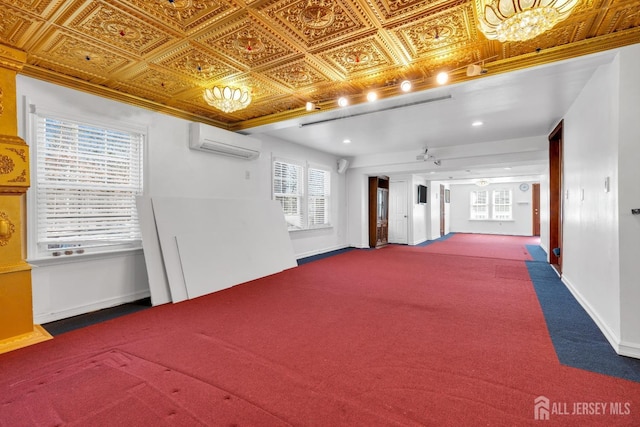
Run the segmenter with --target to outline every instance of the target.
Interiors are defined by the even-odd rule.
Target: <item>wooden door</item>
[[[388,220],[389,184],[388,177],[369,177],[369,241],[370,247],[375,248],[386,245],[388,241]]]
[[[562,273],[562,233],[563,185],[563,124],[562,120],[549,136],[549,211],[549,223],[550,228],[549,237],[549,261],[560,274]]]
[[[532,208],[533,228],[532,226],[534,236],[540,236],[540,184],[538,183],[532,185]]]
[[[440,184],[440,237],[444,236],[445,234],[445,189],[444,185]]]

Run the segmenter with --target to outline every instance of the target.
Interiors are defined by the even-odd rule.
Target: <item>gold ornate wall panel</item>
[[[25,226],[24,198],[29,185],[29,148],[23,140],[17,136],[16,85],[16,77],[26,59],[26,54],[21,51],[0,45],[0,353],[51,338],[49,334],[38,326],[33,326],[31,276],[31,268],[24,260],[25,252]]]
[[[546,33],[532,40],[517,43],[489,40],[478,30],[478,10],[481,0],[89,0],[4,0],[0,6],[0,42],[27,52],[24,74],[182,117],[232,129],[240,129],[302,115],[306,100],[321,103],[324,110],[336,108],[335,99],[342,94],[360,99],[361,91],[377,87],[385,97],[398,94],[387,87],[406,78],[413,79],[416,91],[435,86],[434,77],[439,71],[453,71],[452,82],[459,82],[471,78],[458,70],[470,64],[483,62],[492,73],[510,71],[640,42],[640,0],[582,0],[570,17]],[[253,101],[247,109],[225,114],[206,104],[202,98],[203,89],[217,84],[246,85],[251,89]]]
[[[24,192],[30,186],[29,171],[29,147],[25,145],[19,145],[15,143],[3,142],[0,137],[0,189],[4,188],[7,189],[11,188],[17,192]]]

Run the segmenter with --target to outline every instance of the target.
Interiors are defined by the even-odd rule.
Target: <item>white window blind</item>
[[[308,170],[308,192],[309,196],[308,203],[308,224],[309,228],[329,225],[329,207],[330,185],[330,171],[310,167]]]
[[[36,179],[37,228],[37,243],[39,251],[52,252],[70,248],[86,248],[130,244],[141,240],[135,198],[142,193],[143,134],[110,129],[42,116],[37,116],[36,122],[37,154]]]
[[[471,197],[470,204],[470,219],[489,219],[488,191],[484,190],[480,190],[478,191],[471,191],[470,196]]]
[[[273,164],[273,193],[274,199],[279,201],[282,206],[287,224],[289,229],[303,229],[303,218],[304,176],[303,166],[276,160]]]
[[[307,166],[291,161],[276,158],[273,162],[273,198],[281,203],[289,230],[299,230],[324,227],[330,226],[330,170],[322,167]]]
[[[512,199],[510,190],[493,190],[493,219],[500,220],[512,220]]]

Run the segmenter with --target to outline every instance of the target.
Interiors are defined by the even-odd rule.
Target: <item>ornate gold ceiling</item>
[[[451,71],[450,83],[466,80],[466,65],[483,62],[490,73],[504,72],[640,42],[640,0],[582,0],[569,18],[545,34],[527,42],[505,43],[487,40],[478,29],[477,13],[479,0],[101,0],[2,0],[0,7],[0,42],[25,51],[28,57],[23,74],[182,117],[236,130],[307,114],[305,101],[314,101],[325,110],[336,108],[336,97],[345,95],[354,103],[363,102],[367,90],[377,88],[382,97],[399,95],[399,81],[410,78],[416,91],[435,87],[435,75],[442,70]],[[245,85],[251,88],[253,100],[248,108],[227,115],[210,106],[203,100],[203,90],[215,84]]]

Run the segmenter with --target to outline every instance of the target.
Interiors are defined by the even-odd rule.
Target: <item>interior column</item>
[[[31,266],[25,261],[26,247],[25,218],[25,195],[30,184],[29,161],[29,148],[23,139],[18,137],[17,126],[16,93],[16,77],[26,60],[26,53],[0,44],[0,354],[52,338],[42,327],[33,324],[32,292],[31,281]]]

